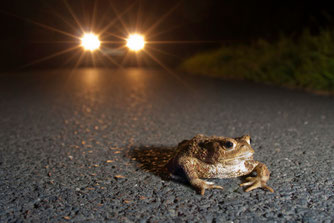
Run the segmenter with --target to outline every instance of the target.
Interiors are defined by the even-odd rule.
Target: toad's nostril
[[[198,146],[202,148],[205,147],[205,143],[203,142],[201,142],[197,145],[200,145]]]

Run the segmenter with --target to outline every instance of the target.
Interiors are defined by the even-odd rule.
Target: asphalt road
[[[57,70],[4,75],[0,76],[0,222],[196,222],[260,222],[269,221],[332,222],[334,217],[334,97],[318,96],[307,93],[249,83],[173,74],[165,71],[140,69],[108,70],[81,69],[73,72]],[[198,195],[187,183],[170,180],[163,166],[173,153],[173,147],[182,140],[190,138],[199,133],[235,137],[245,134],[252,136],[256,159],[266,164],[272,173],[268,184],[275,189],[275,194],[259,189],[246,193],[239,185],[242,178],[211,180],[224,187],[224,190],[207,190],[204,196]]]

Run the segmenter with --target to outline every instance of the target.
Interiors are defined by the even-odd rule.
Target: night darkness
[[[111,1],[107,0],[91,1],[67,1],[70,9],[66,5],[64,1],[53,0],[47,1],[36,0],[28,1],[16,1],[3,1],[0,14],[2,31],[1,38],[1,69],[10,69],[22,66],[27,68],[46,67],[61,67],[72,66],[76,63],[75,55],[67,54],[41,61],[40,59],[74,46],[78,41],[73,38],[53,30],[53,28],[78,36],[82,35],[80,28],[71,14],[71,9],[83,29],[89,31],[93,26],[96,31],[107,27],[106,32],[101,38],[108,41],[120,41],[116,36],[126,37],[126,31],[132,31],[145,32],[150,29],[149,41],[170,41],[170,43],[155,45],[155,50],[164,53],[157,53],[157,57],[169,65],[176,65],[184,58],[198,51],[214,48],[223,44],[233,44],[248,43],[260,38],[274,41],[279,35],[284,34],[297,36],[305,27],[316,33],[320,28],[332,25],[331,15],[333,12],[328,5],[317,2],[291,1],[287,4],[280,1],[206,1],[196,0],[174,1],[148,1],[144,0],[134,1]],[[129,57],[125,65],[136,65],[133,58]],[[154,65],[155,63],[144,58],[142,65]],[[89,56],[83,60],[85,65],[92,65]],[[97,65],[108,66],[113,64],[97,61]],[[108,48],[119,47],[119,44],[109,44]],[[120,56],[116,55],[114,59],[120,61]],[[47,26],[52,27],[51,29],[45,28]],[[107,25],[114,21],[112,25]]]

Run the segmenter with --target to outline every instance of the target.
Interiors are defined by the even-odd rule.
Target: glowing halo
[[[139,51],[143,49],[145,45],[145,41],[143,36],[138,34],[130,34],[132,35],[128,35],[130,36],[128,37],[126,46],[132,51]]]
[[[100,40],[99,39],[95,34],[91,33],[85,33],[81,39],[81,46],[86,50],[93,51],[99,48],[101,44]]]

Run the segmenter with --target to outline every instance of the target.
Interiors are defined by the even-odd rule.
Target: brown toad
[[[254,171],[258,174],[254,177],[247,177],[245,183],[240,184],[240,186],[249,186],[245,191],[247,192],[257,188],[263,188],[273,192],[275,191],[266,184],[270,177],[270,173],[266,165],[260,162],[253,160],[253,155],[254,151],[251,146],[251,139],[249,135],[245,135],[241,137],[235,138],[220,137],[216,136],[209,137],[202,135],[196,135],[193,139],[181,141],[178,146],[178,151],[175,157],[168,162],[167,167],[171,174],[181,176],[185,175],[192,186],[199,190],[202,195],[204,195],[205,189],[213,189],[211,188],[223,189],[223,187],[213,184],[215,183],[205,181],[199,178],[231,178],[246,175]]]

